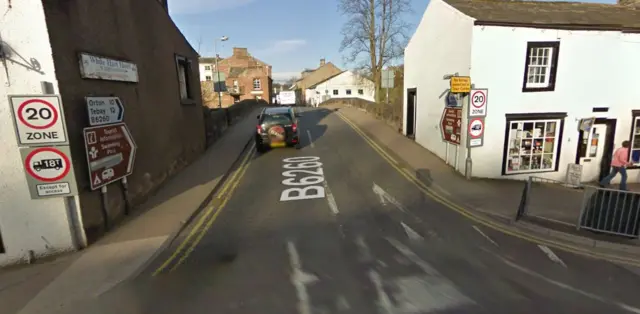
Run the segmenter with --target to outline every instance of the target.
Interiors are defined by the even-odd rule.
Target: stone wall
[[[255,109],[261,107],[268,105],[266,101],[247,100],[243,100],[227,108],[221,108],[223,109],[203,107],[206,139],[206,148],[211,147],[223,134],[228,127],[236,123]]]
[[[320,104],[320,106],[328,106],[333,105],[353,107],[361,109],[373,115],[378,119],[382,120],[399,131],[400,133],[402,129],[402,122],[403,114],[401,105],[387,104],[376,103],[358,98],[333,98],[335,99],[330,99]]]

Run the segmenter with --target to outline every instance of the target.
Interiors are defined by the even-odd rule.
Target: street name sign
[[[67,145],[68,143],[64,115],[59,96],[55,95],[10,95],[9,100],[12,110],[14,124],[19,146]]]
[[[131,174],[133,169],[137,147],[126,124],[122,123],[85,128],[83,132],[85,143],[86,156],[89,169],[90,188],[94,190],[123,178]]]
[[[460,140],[462,121],[462,108],[456,108],[446,107],[443,111],[440,123],[441,134],[443,141],[445,141],[455,145],[460,145]]]
[[[37,199],[51,197],[57,197],[77,195],[77,185],[75,179],[69,146],[47,146],[45,147],[36,147],[20,148],[20,152],[22,157],[22,163],[24,167],[28,186],[32,199]]]
[[[86,97],[87,110],[89,119],[89,124],[92,126],[96,126],[116,123],[123,122],[124,108],[119,97]]]

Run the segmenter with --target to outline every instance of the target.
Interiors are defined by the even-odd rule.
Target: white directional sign
[[[124,108],[121,101],[118,97],[86,97],[87,109],[90,126],[96,126],[123,122]]]
[[[487,114],[488,89],[473,89],[470,93],[470,102],[468,116],[471,117],[485,117]]]
[[[18,142],[20,146],[36,146],[53,144],[60,145],[68,144],[65,121],[60,99],[57,95],[10,95],[9,100],[11,105]]]

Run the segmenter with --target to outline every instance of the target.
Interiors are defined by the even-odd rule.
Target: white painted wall
[[[326,81],[319,84],[313,89],[307,89],[305,94],[307,98],[307,103],[318,104],[322,101],[322,96],[327,95],[331,98],[358,98],[370,101],[374,101],[374,93],[375,95],[374,83],[370,80],[365,78],[350,71],[345,71],[340,74]],[[363,89],[363,95],[358,94],[358,89]],[[338,90],[338,95],[333,95],[333,90]],[[347,95],[346,92],[349,88],[351,91],[351,95]]]
[[[206,76],[210,76],[213,80],[213,72],[214,66],[215,64],[204,63],[200,63],[199,65],[200,81],[206,81]],[[210,66],[210,69],[208,70],[205,69],[205,66]]]
[[[7,252],[0,255],[0,266],[16,262],[27,255],[29,250],[33,250],[36,256],[56,253],[73,249],[72,234],[64,198],[55,198],[43,200],[31,200],[27,186],[7,98],[7,94],[42,94],[40,81],[53,82],[56,93],[58,90],[48,33],[41,0],[24,0],[12,3],[12,8],[3,7],[3,14],[0,18],[0,37],[10,48],[8,57],[23,64],[32,58],[38,62],[43,73],[30,70],[17,63],[7,62],[8,79],[4,67],[0,63],[0,118],[0,145],[4,154],[0,160],[0,224],[0,232]]]
[[[431,0],[420,23],[405,50],[404,67],[404,85],[405,91],[410,88],[417,88],[416,137],[416,142],[444,159],[448,156],[448,162],[454,165],[459,171],[464,172],[465,151],[464,146],[460,146],[456,155],[456,146],[448,145],[442,141],[439,123],[445,103],[444,93],[449,87],[449,80],[443,80],[443,76],[457,72],[461,76],[469,75],[471,60],[471,40],[473,28],[473,20],[450,6],[441,0]],[[404,102],[403,123],[406,129],[406,109],[407,101],[405,96]],[[463,141],[467,139],[463,135]]]
[[[632,124],[631,109],[640,109],[640,88],[634,88],[640,84],[640,39],[639,34],[623,34],[619,32],[545,30],[525,28],[474,26],[473,31],[472,67],[471,72],[472,82],[478,87],[489,88],[488,115],[486,120],[485,143],[483,147],[473,149],[473,176],[494,178],[501,176],[505,133],[506,113],[567,112],[568,116],[565,121],[559,171],[533,175],[562,180],[566,173],[567,164],[575,162],[578,133],[578,119],[594,117],[617,118],[615,146],[619,147],[623,140],[628,140]],[[555,92],[522,92],[526,48],[528,41],[558,41],[560,43]],[[629,181],[640,181],[640,170],[630,170]],[[592,113],[592,107],[609,107],[609,113]],[[504,176],[510,179],[525,179],[529,174]],[[445,64],[444,58],[439,64]]]

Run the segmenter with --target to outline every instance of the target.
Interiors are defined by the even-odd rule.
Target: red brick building
[[[272,66],[250,55],[247,48],[240,48],[234,47],[232,56],[218,61],[218,65],[226,80],[227,92],[223,93],[222,102],[222,107],[227,107],[238,101],[248,99],[261,99],[270,103],[272,95]],[[209,107],[217,107],[219,102],[216,95],[214,101],[206,102]]]

